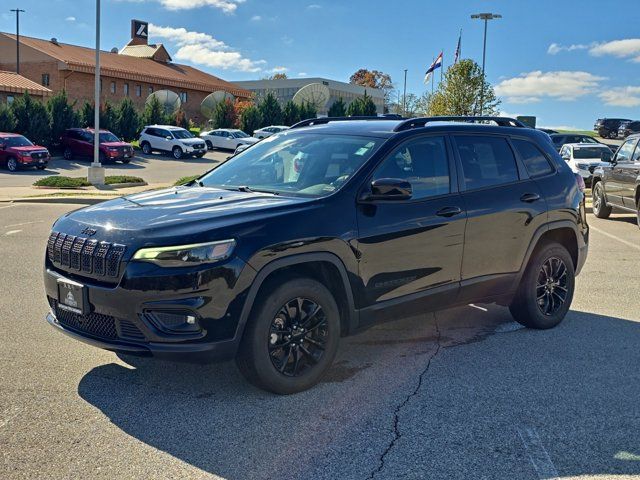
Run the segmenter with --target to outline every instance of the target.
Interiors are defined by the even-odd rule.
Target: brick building
[[[199,124],[205,121],[200,111],[201,102],[209,94],[217,90],[224,90],[240,98],[247,98],[251,96],[250,92],[217,77],[190,66],[174,63],[163,44],[148,44],[144,22],[132,21],[132,39],[121,51],[101,52],[101,103],[107,101],[114,104],[128,96],[141,111],[149,94],[159,90],[171,90],[180,96],[187,117]],[[22,76],[54,92],[65,90],[70,98],[80,104],[86,100],[92,102],[94,95],[95,49],[62,43],[54,39],[49,40],[20,36],[20,72]],[[0,32],[0,70],[15,70],[16,37],[12,34]]]
[[[14,72],[0,70],[0,102],[11,104],[16,96],[23,94],[26,91],[35,98],[41,100],[45,100],[52,94],[51,90]]]

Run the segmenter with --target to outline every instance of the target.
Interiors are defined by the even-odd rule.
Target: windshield
[[[172,132],[173,136],[177,139],[185,139],[194,138],[194,135],[189,132],[189,131],[182,129],[180,130],[172,130]]]
[[[573,155],[575,159],[599,159],[606,162],[610,162],[613,154],[608,148],[586,147],[575,147],[573,151]]]
[[[120,142],[120,139],[110,132],[101,132],[99,136],[100,140],[100,143],[111,142]]]
[[[333,135],[291,132],[275,136],[271,136],[232,158],[212,171],[201,179],[201,184],[205,186],[233,189],[247,187],[252,190],[316,197],[328,195],[340,188],[372,155],[385,139],[357,136]]]
[[[28,139],[23,136],[16,136],[14,137],[8,137],[3,140],[0,140],[0,143],[4,143],[8,147],[28,147],[34,145]]]
[[[234,138],[248,138],[249,136],[249,135],[242,131],[232,131],[231,134]]]

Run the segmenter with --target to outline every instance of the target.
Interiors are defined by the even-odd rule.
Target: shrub
[[[141,177],[122,175],[118,175],[114,176],[105,176],[105,184],[110,185],[114,184],[129,183],[144,183],[144,181]]]
[[[11,108],[4,103],[0,103],[0,131],[5,132],[11,132],[15,131],[16,125],[16,121],[15,117]]]
[[[346,106],[341,96],[333,104],[330,108],[328,112],[328,117],[342,117],[346,116]]]
[[[76,127],[79,122],[79,116],[74,110],[74,104],[69,103],[66,92],[63,90],[49,99],[47,103],[47,107],[51,120],[51,132],[50,145],[58,145],[61,137],[66,129]]]
[[[117,113],[118,134],[126,141],[131,141],[137,138],[140,125],[140,117],[131,99],[125,98],[120,104]]]
[[[36,181],[33,185],[36,186],[42,186],[60,188],[75,188],[87,186],[91,185],[86,178],[77,177],[55,176],[51,176],[49,177],[44,177]]]
[[[185,112],[181,109],[180,109],[175,113],[174,117],[175,125],[184,129],[189,130],[190,124]]]
[[[282,110],[275,95],[271,92],[268,92],[261,100],[258,106],[262,121],[261,126],[277,125],[282,124]]]
[[[243,110],[240,117],[240,128],[249,135],[253,135],[254,131],[260,128],[262,121],[261,116],[259,110],[256,106],[252,105]]]
[[[33,100],[26,91],[23,96],[16,98],[11,107],[16,120],[15,130],[28,138],[36,144],[44,145],[48,145],[51,137],[51,122],[48,110],[41,102]]]
[[[180,186],[185,185],[195,180],[201,176],[199,175],[196,175],[192,176],[187,176],[179,178],[174,184],[174,186]]]

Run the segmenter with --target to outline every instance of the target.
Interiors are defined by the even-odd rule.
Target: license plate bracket
[[[89,306],[88,297],[88,291],[85,285],[66,279],[57,279],[58,295],[58,304],[59,308],[83,315],[87,315]]]

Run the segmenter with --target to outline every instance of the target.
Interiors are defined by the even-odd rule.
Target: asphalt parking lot
[[[118,163],[105,165],[107,175],[129,175],[142,177],[148,184],[174,183],[180,177],[202,174],[224,160],[233,153],[229,151],[216,150],[208,152],[202,159],[188,157],[177,160],[167,154],[155,153],[147,156],[139,151],[129,164]],[[87,176],[87,168],[91,162],[90,158],[68,160],[58,156],[53,158],[47,169],[41,171],[34,169],[24,169],[12,174],[4,169],[0,169],[0,190],[4,187],[25,187],[33,185],[39,178],[56,175],[75,177]]]
[[[638,266],[640,234],[633,215],[615,215],[608,221],[588,216],[592,229],[589,259],[579,279],[571,312],[558,328],[548,331],[529,331],[512,322],[507,310],[491,305],[471,306],[398,320],[344,340],[334,367],[320,386],[295,396],[279,397],[251,388],[231,363],[202,366],[161,362],[148,359],[131,360],[76,342],[51,329],[43,319],[48,308],[42,292],[41,264],[49,228],[56,217],[77,207],[66,205],[0,204],[0,273],[4,290],[0,300],[0,478],[154,478],[271,479],[275,478],[354,479],[436,478],[469,479],[627,478],[640,473],[640,348],[640,328]]]

